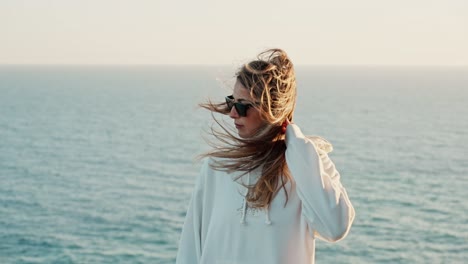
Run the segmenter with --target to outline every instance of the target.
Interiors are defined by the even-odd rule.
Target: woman
[[[331,144],[319,137],[305,137],[298,126],[292,123],[296,97],[296,85],[293,65],[285,52],[279,49],[273,49],[261,53],[258,58],[244,65],[237,73],[233,92],[222,104],[209,102],[201,106],[213,112],[228,114],[233,120],[237,133],[233,133],[215,119],[224,131],[211,130],[218,141],[212,144],[213,150],[202,156],[206,157],[194,190],[183,229],[176,263],[184,264],[205,263],[256,263],[290,263],[297,264],[314,262],[315,237],[332,242],[345,238],[356,214],[340,181],[340,176],[327,153],[332,150]]]

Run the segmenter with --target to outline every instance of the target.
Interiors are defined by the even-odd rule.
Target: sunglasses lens
[[[248,105],[243,104],[239,103],[234,103],[234,105],[238,114],[239,114],[239,116],[245,117],[246,115],[247,110],[248,106]]]
[[[234,106],[239,116],[244,117],[246,117],[248,108],[252,105],[248,104],[243,104],[238,102],[234,102],[234,100],[233,96],[226,96],[226,98],[225,98],[228,111],[231,111]]]

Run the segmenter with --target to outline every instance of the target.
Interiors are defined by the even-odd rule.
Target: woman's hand
[[[286,129],[287,127],[291,122],[290,123],[289,119],[286,119],[282,124],[282,133],[284,134],[286,133]]]

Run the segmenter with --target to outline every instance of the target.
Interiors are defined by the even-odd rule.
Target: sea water
[[[174,263],[181,230],[192,189],[200,167],[195,156],[208,149],[202,137],[213,123],[210,114],[196,106],[209,98],[222,101],[232,88],[234,67],[214,66],[38,66],[0,66],[0,263]],[[335,244],[317,241],[316,263],[462,263],[468,260],[468,174],[468,67],[375,67],[297,66],[298,98],[295,121],[306,134],[323,136],[333,143],[335,149],[330,155],[341,174],[341,179],[356,210],[356,220],[347,238]]]

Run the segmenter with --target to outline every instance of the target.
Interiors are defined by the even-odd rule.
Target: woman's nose
[[[234,119],[239,117],[239,116],[234,106],[231,108],[231,110],[229,114],[230,117]]]

